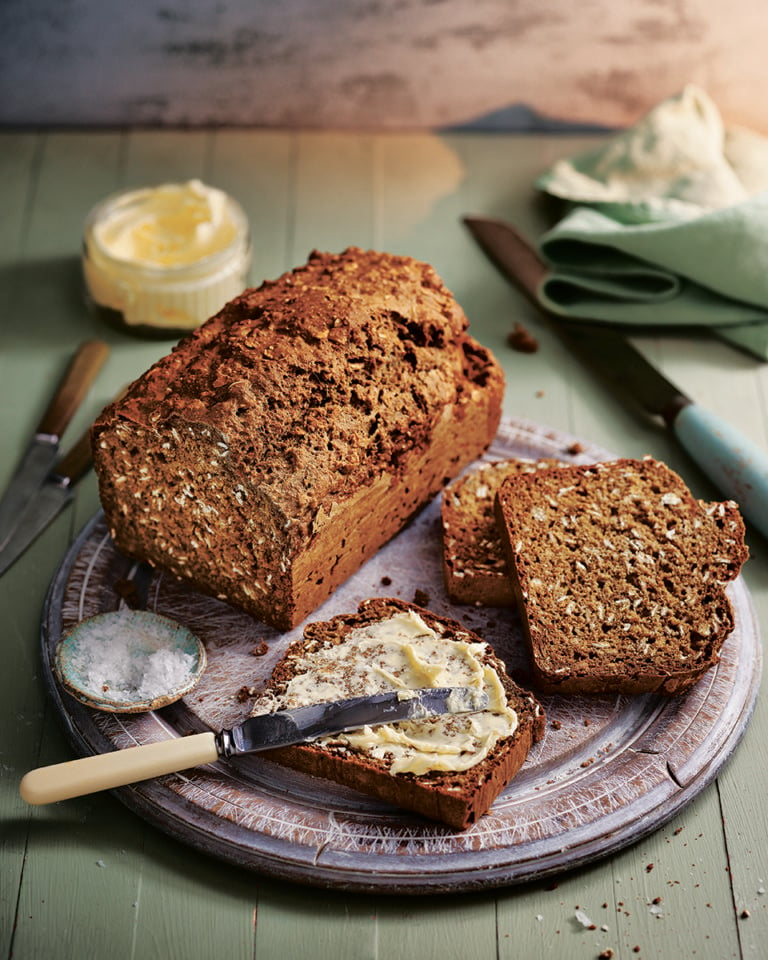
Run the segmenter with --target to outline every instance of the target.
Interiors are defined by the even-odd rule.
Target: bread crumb
[[[123,600],[128,608],[133,610],[140,609],[141,605],[141,601],[135,581],[127,578],[123,578],[116,581],[113,585],[114,592]]]
[[[528,353],[533,353],[538,351],[539,345],[538,341],[520,322],[515,322],[512,331],[508,334],[507,341],[508,345],[513,349],[519,352]]]
[[[265,640],[261,639],[257,645],[253,648],[251,652],[253,656],[261,657],[267,654],[269,648]]]
[[[413,602],[418,605],[422,607],[427,607],[430,601],[430,597],[428,593],[421,589],[417,589],[414,593],[414,597]]]
[[[598,956],[598,960],[610,960],[614,957],[614,952],[611,948],[607,948],[601,952]]]

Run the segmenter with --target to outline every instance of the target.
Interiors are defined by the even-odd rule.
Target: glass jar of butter
[[[86,220],[83,243],[83,268],[87,299],[94,310],[108,322],[142,336],[177,338],[196,328],[246,287],[251,258],[250,236],[247,219],[240,205],[230,195],[196,180],[131,190],[105,199],[91,210]]]

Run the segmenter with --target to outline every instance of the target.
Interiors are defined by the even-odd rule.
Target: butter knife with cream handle
[[[432,716],[476,712],[488,706],[488,694],[470,687],[443,687],[396,691],[338,701],[315,704],[253,716],[232,729],[215,734],[210,731],[78,759],[32,770],[23,777],[20,786],[20,794],[27,803],[35,805],[45,804],[122,786],[235,756],[287,746],[364,727],[409,720],[422,720]]]

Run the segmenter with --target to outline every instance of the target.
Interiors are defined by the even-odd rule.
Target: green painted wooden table
[[[47,589],[68,546],[99,506],[92,474],[79,485],[75,501],[0,580],[3,662],[0,683],[0,954],[17,960],[111,958],[280,958],[344,960],[348,958],[552,958],[631,957],[762,958],[768,938],[768,749],[768,706],[760,696],[744,739],[719,775],[677,816],[648,837],[593,864],[544,881],[459,895],[420,896],[350,894],[291,884],[218,861],[173,840],[106,793],[32,810],[18,797],[18,781],[28,768],[74,756],[43,688],[39,659],[39,623]],[[84,216],[93,203],[118,188],[198,176],[237,195],[252,221],[255,283],[303,261],[312,247],[333,250],[352,244],[409,254],[432,262],[469,313],[475,335],[495,351],[507,373],[505,413],[576,435],[621,455],[654,454],[681,472],[699,497],[717,497],[708,482],[661,429],[617,405],[475,249],[458,220],[466,212],[506,215],[534,237],[546,223],[547,211],[531,187],[535,175],[557,158],[593,141],[576,137],[454,134],[365,135],[228,130],[222,131],[28,132],[0,134],[0,484],[5,484],[65,362],[80,341],[97,335],[109,340],[111,355],[66,436],[72,440],[121,386],[144,370],[170,344],[142,341],[103,328],[83,308],[78,254]],[[758,443],[768,447],[768,368],[706,337],[638,339],[637,344],[691,395],[735,422]],[[768,629],[768,550],[762,537],[749,530],[750,559],[743,574],[764,632]],[[539,351],[529,355],[509,350],[505,337],[517,319],[540,339]],[[577,908],[593,920],[594,930],[579,921]]]

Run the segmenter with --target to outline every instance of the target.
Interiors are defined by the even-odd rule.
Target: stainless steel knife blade
[[[391,692],[327,703],[322,703],[254,716],[234,728],[219,735],[220,752],[226,756],[285,746],[372,725],[425,718],[439,714],[470,712],[485,708],[488,701],[487,695],[471,688],[427,688],[411,691]]]
[[[16,471],[0,503],[0,550],[4,550],[31,501],[38,492],[39,487],[55,464],[59,451],[58,437],[37,433],[30,442]]]
[[[59,514],[72,498],[74,485],[89,468],[91,461],[90,439],[87,430],[77,442],[49,473],[19,518],[18,522],[0,549],[0,576],[15,562]]]
[[[53,467],[58,455],[60,438],[110,351],[107,344],[97,339],[82,344],[75,353],[42,418],[0,502],[0,551],[5,547],[28,507]]]
[[[625,338],[607,325],[564,320],[551,315],[553,328],[583,360],[620,394],[631,399],[649,413],[660,416],[689,455],[727,497],[737,502],[743,514],[764,536],[768,537],[768,453],[722,418],[695,402],[666,378]],[[541,310],[537,292],[547,268],[531,245],[512,225],[494,218],[467,216],[463,221],[481,248],[498,269]]]
[[[170,739],[39,768],[26,773],[20,784],[20,794],[26,802],[34,805],[50,803],[121,786],[210,763],[236,755],[281,747],[366,726],[412,719],[425,719],[433,715],[475,712],[488,706],[488,695],[473,688],[455,687],[397,691],[279,711],[250,718],[231,730],[219,733],[207,732]]]

